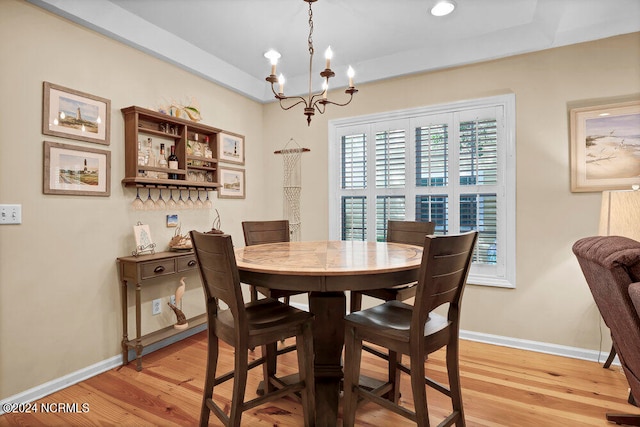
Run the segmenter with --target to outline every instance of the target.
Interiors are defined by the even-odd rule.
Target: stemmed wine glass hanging
[[[147,211],[158,210],[204,209],[203,208],[209,209],[212,208],[212,203],[209,197],[209,191],[197,189],[197,198],[194,200],[191,195],[191,190],[187,189],[187,197],[183,199],[182,189],[169,189],[170,193],[169,198],[165,199],[162,193],[163,189],[159,188],[147,188],[147,194],[146,198],[140,196],[140,186],[136,190],[136,196],[131,204],[132,210],[143,210]],[[155,201],[152,195],[152,190],[157,190],[158,195]],[[200,194],[201,190],[206,192],[206,200],[202,199]],[[178,192],[177,201],[174,195],[174,191]]]

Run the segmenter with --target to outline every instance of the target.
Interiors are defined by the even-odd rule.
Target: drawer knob
[[[157,267],[154,270],[155,273],[161,273],[165,271],[165,267],[161,265]]]
[[[197,264],[195,260],[191,260],[186,264],[190,267],[194,267]]]

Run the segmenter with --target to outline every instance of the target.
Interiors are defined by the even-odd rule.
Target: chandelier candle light
[[[319,74],[324,80],[322,87],[322,92],[313,94],[312,87],[312,69],[314,50],[312,37],[313,31],[313,20],[312,3],[318,0],[303,0],[309,4],[309,25],[308,48],[310,56],[309,63],[309,92],[307,97],[299,96],[293,96],[289,97],[284,95],[284,86],[285,80],[283,75],[276,76],[276,70],[277,62],[281,55],[272,49],[263,55],[271,61],[271,73],[266,79],[271,85],[271,89],[283,110],[288,110],[304,102],[304,113],[307,117],[307,122],[309,126],[316,109],[322,115],[325,111],[326,104],[330,104],[340,106],[347,106],[351,101],[354,94],[358,92],[353,83],[354,71],[350,65],[347,74],[349,78],[349,87],[344,91],[351,96],[346,102],[342,103],[333,102],[327,99],[327,94],[329,86],[329,78],[334,77],[335,73],[331,70],[330,65],[333,53],[329,46],[325,52],[326,65],[324,70]],[[286,107],[283,101],[291,100],[294,103]],[[273,84],[278,83],[278,91],[276,91]]]

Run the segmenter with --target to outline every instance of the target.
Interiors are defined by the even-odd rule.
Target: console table
[[[117,258],[119,275],[122,287],[122,309],[123,329],[122,348],[123,366],[129,363],[128,350],[135,349],[137,363],[136,370],[142,371],[142,352],[144,347],[172,336],[185,330],[177,330],[172,325],[141,336],[141,292],[143,284],[147,285],[147,281],[160,277],[180,274],[197,268],[197,263],[194,252],[161,252],[149,255],[129,256]],[[129,340],[128,335],[128,304],[127,289],[128,283],[135,283],[135,296],[136,338]],[[189,324],[189,329],[206,323],[207,319],[205,313],[187,320]]]

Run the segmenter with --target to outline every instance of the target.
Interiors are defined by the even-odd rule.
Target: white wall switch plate
[[[0,204],[0,224],[22,224],[22,206],[19,204]]]

